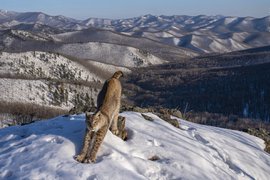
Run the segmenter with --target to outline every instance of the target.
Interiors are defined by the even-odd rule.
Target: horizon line
[[[9,12],[18,13],[41,13],[49,16],[53,16],[55,17],[60,16],[64,16],[64,17],[82,21],[93,18],[100,19],[114,20],[125,19],[129,19],[134,18],[141,17],[149,15],[158,17],[163,16],[171,17],[172,16],[184,16],[195,17],[200,16],[215,17],[219,17],[217,16],[224,17],[230,17],[247,18],[263,19],[262,18],[270,17],[270,15],[265,16],[261,17],[257,17],[246,15],[248,16],[244,16],[226,15],[218,14],[212,15],[200,14],[196,15],[192,15],[182,14],[183,15],[177,14],[172,15],[158,14],[160,15],[148,13],[142,15],[138,15],[130,17],[116,18],[98,17],[93,17],[89,16],[89,17],[82,19],[84,18],[78,18],[65,15],[61,14],[57,14],[53,15],[49,13],[41,11],[17,11],[2,9],[0,9],[0,11],[7,13]]]

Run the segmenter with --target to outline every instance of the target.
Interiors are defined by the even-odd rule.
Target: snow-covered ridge
[[[166,62],[166,61],[159,58],[153,55],[146,51],[141,50],[136,48],[114,44],[94,42],[87,43],[74,43],[63,45],[57,49],[57,52],[75,57],[82,59],[92,59],[103,63],[125,67],[145,67],[151,65],[162,64]]]
[[[31,52],[16,53],[0,52],[0,64],[1,62],[0,71],[0,75],[7,74],[15,76],[29,76],[29,78],[44,79],[54,79],[78,81],[87,81],[91,82],[104,81],[105,79],[96,72],[101,69],[105,73],[111,74],[119,69],[125,73],[130,73],[130,70],[128,68],[122,67],[106,64],[99,62],[87,60],[75,61],[77,60],[71,60],[61,55],[54,53],[35,51],[29,51]],[[88,67],[87,64],[93,65]],[[82,61],[86,61],[83,64]]]
[[[5,128],[0,130],[0,178],[5,179],[22,179],[26,178],[33,179],[140,179],[190,179],[254,179],[267,180],[270,175],[269,171],[270,155],[263,151],[264,145],[262,140],[242,132],[200,125],[178,119],[181,124],[180,130],[160,119],[155,115],[148,113],[146,114],[152,117],[154,121],[147,121],[142,117],[140,113],[130,112],[125,112],[120,115],[126,117],[126,124],[129,135],[128,141],[123,141],[119,138],[108,132],[98,154],[97,163],[93,164],[81,164],[75,161],[73,157],[78,153],[82,145],[85,125],[84,121],[85,117],[84,114],[65,117],[57,117],[53,119],[38,122],[24,126],[17,126]],[[157,156],[156,161],[148,160],[154,156]]]
[[[32,33],[26,31],[18,30],[11,30],[11,34],[16,37],[21,38],[25,40],[29,40],[44,41],[48,41],[53,39],[48,35],[43,33],[39,35],[36,35]]]
[[[0,99],[3,102],[9,102],[14,103],[18,102],[39,104],[46,106],[56,106],[68,109],[74,106],[74,102],[76,101],[77,94],[89,94],[89,96],[95,96],[96,94],[93,87],[82,86],[80,87],[72,84],[77,81],[83,81],[87,84],[94,82],[103,81],[103,78],[90,71],[85,67],[62,56],[54,53],[41,52],[35,51],[36,52],[14,53],[1,52],[0,57],[0,90],[1,94]],[[63,97],[59,99],[59,94]],[[63,83],[65,82],[71,82],[69,83]]]
[[[53,53],[33,51],[34,52],[16,53],[12,53],[2,52],[0,55],[0,59],[1,65],[0,70],[0,74],[4,74],[8,73],[20,76],[21,75],[28,75],[33,78],[35,77],[39,79],[43,78],[58,79],[76,80],[93,81],[103,80],[95,75],[95,74],[91,72],[85,67],[62,56],[58,54]]]
[[[96,97],[98,93],[95,87],[87,86],[79,86],[75,84],[61,83],[60,84],[56,82],[43,80],[32,80],[18,79],[0,78],[0,92],[2,92],[0,98],[0,102],[19,103],[32,104],[38,104],[45,107],[46,106],[61,108],[67,110],[67,111],[74,107],[79,100],[84,101],[88,100],[85,98],[92,98],[94,103],[96,101],[95,97]]]

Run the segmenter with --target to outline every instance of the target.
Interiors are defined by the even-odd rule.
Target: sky
[[[0,0],[0,9],[4,10],[22,12],[43,12],[50,15],[62,15],[82,20],[91,17],[106,18],[113,19],[135,17],[147,14],[160,15],[217,15],[240,16],[262,17],[270,15],[270,0]]]

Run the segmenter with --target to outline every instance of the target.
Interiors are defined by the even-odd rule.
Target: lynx
[[[109,128],[113,134],[118,135],[117,125],[120,107],[121,95],[122,88],[119,79],[124,74],[120,71],[116,71],[112,77],[105,82],[103,87],[98,96],[97,101],[97,106],[98,108],[96,113],[92,115],[86,112],[86,131],[84,139],[84,144],[80,154],[76,158],[77,161],[84,163],[96,162],[96,155],[101,144]]]

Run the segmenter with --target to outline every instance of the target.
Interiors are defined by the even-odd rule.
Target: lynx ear
[[[86,115],[86,119],[92,119],[93,115],[92,113],[88,112],[86,112],[85,115]]]
[[[100,116],[100,112],[99,110],[96,114],[95,112],[95,116]]]
[[[120,76],[119,74],[120,77],[124,77],[124,75],[122,71],[119,71]]]
[[[112,77],[118,79],[121,77],[125,76],[124,75],[122,71],[117,71],[117,73],[116,71]]]

